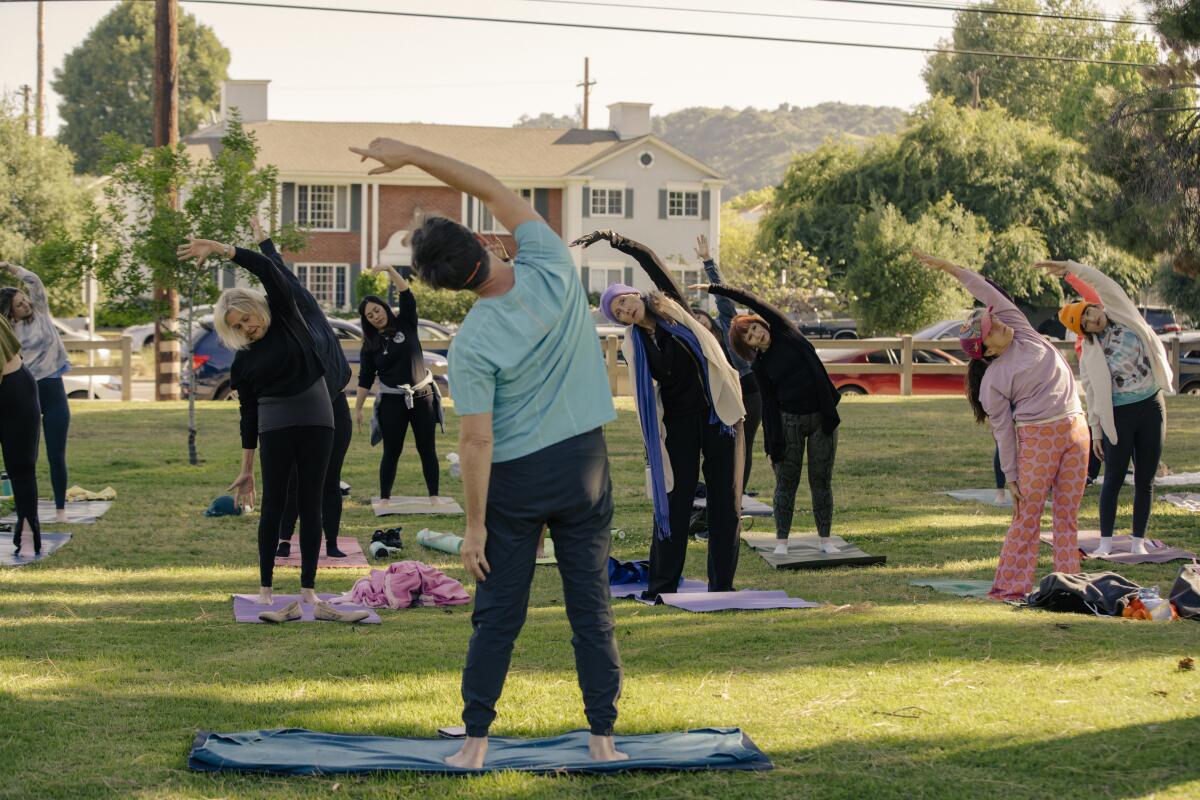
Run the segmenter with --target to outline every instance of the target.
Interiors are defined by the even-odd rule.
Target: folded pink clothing
[[[341,596],[343,601],[371,607],[406,608],[416,605],[427,605],[446,606],[470,603],[470,597],[461,583],[437,569],[417,561],[403,561],[389,564],[386,569],[373,569],[369,576],[359,580],[350,591]]]

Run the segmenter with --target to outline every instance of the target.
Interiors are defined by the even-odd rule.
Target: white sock
[[[1107,555],[1112,553],[1112,537],[1101,537],[1099,545],[1093,553],[1097,555]]]
[[[827,537],[821,539],[820,548],[821,552],[827,554],[835,554],[840,552],[837,546]]]
[[[787,555],[788,551],[788,546],[786,540],[778,540],[774,550],[774,555]]]
[[[1147,554],[1148,550],[1147,544],[1145,539],[1140,537],[1133,537],[1132,544],[1131,553],[1141,555]]]

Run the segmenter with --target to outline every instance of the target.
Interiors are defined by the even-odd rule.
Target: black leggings
[[[340,394],[333,400],[334,436],[324,484],[322,510],[322,524],[326,542],[330,545],[336,545],[343,508],[343,500],[340,486],[342,468],[352,437],[353,425],[348,404],[344,394]],[[280,541],[290,541],[293,537],[299,513],[297,500],[298,482],[298,472],[294,469],[289,480],[285,505],[279,535]]]
[[[380,497],[384,499],[390,498],[407,431],[411,424],[421,462],[425,482],[429,496],[437,495],[439,486],[439,466],[435,438],[435,429],[437,424],[435,394],[430,389],[426,394],[413,397],[413,409],[408,409],[403,395],[385,394],[381,395],[378,417],[383,439],[383,451],[379,467]]]
[[[1145,536],[1153,499],[1153,486],[1165,441],[1166,423],[1166,410],[1163,396],[1161,392],[1140,402],[1114,407],[1113,412],[1118,441],[1113,445],[1105,435],[1103,441],[1105,472],[1099,503],[1101,537],[1113,536],[1119,495],[1132,459],[1134,467],[1134,492],[1132,536],[1140,538]]]
[[[738,560],[738,517],[735,487],[736,438],[721,432],[719,425],[708,422],[709,409],[700,412],[683,414],[666,414],[663,421],[666,431],[666,449],[673,475],[673,489],[668,495],[670,538],[661,539],[657,530],[653,532],[650,554],[648,592],[650,596],[676,592],[684,570],[689,536],[689,527],[703,455],[703,472],[707,490],[708,552],[708,591],[732,591]]]
[[[23,527],[26,522],[32,531],[35,551],[40,552],[41,544],[36,467],[38,449],[40,410],[37,385],[28,369],[23,367],[0,378],[0,452],[12,484],[17,515],[13,536],[14,547],[20,547]]]
[[[68,472],[66,460],[66,449],[70,418],[70,410],[62,377],[40,379],[37,383],[45,444],[50,471],[51,484],[56,509],[65,509],[66,492],[68,485]]]
[[[760,391],[747,392],[743,391],[743,401],[746,413],[743,423],[744,449],[743,488],[748,487],[752,464],[755,438],[761,422],[762,412],[762,403]],[[753,374],[749,377],[753,380]]]
[[[300,528],[301,588],[314,588],[321,541],[322,491],[334,436],[334,429],[317,426],[295,426],[259,434],[262,479],[262,501],[258,534],[260,587],[272,587],[273,569],[280,524],[286,499],[289,478],[295,468],[298,477],[297,494]]]

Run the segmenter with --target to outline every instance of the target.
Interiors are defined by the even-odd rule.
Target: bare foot
[[[300,602],[308,604],[316,604],[319,600],[315,591],[315,589],[307,588],[302,588],[300,594]]]
[[[261,605],[271,605],[273,602],[273,591],[272,587],[260,587],[258,602]]]
[[[601,762],[629,760],[628,754],[616,750],[612,736],[599,736],[594,734],[589,736],[588,748],[590,757],[595,761]]]
[[[453,755],[447,757],[443,760],[447,765],[465,769],[478,769],[482,768],[488,747],[488,737],[473,737],[467,736],[461,749]]]
[[[58,523],[67,523],[69,520],[65,509],[56,509],[55,521]]]

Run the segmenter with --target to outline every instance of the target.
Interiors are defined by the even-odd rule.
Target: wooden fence
[[[120,356],[119,364],[115,365],[117,373],[120,377],[121,399],[126,402],[132,400],[132,339],[128,336],[123,336],[114,339],[94,340],[82,340],[64,339],[63,344],[68,351],[82,351],[119,350]],[[110,364],[98,366],[77,366],[72,364],[69,374],[76,377],[100,376],[107,377],[114,374],[114,365]]]

